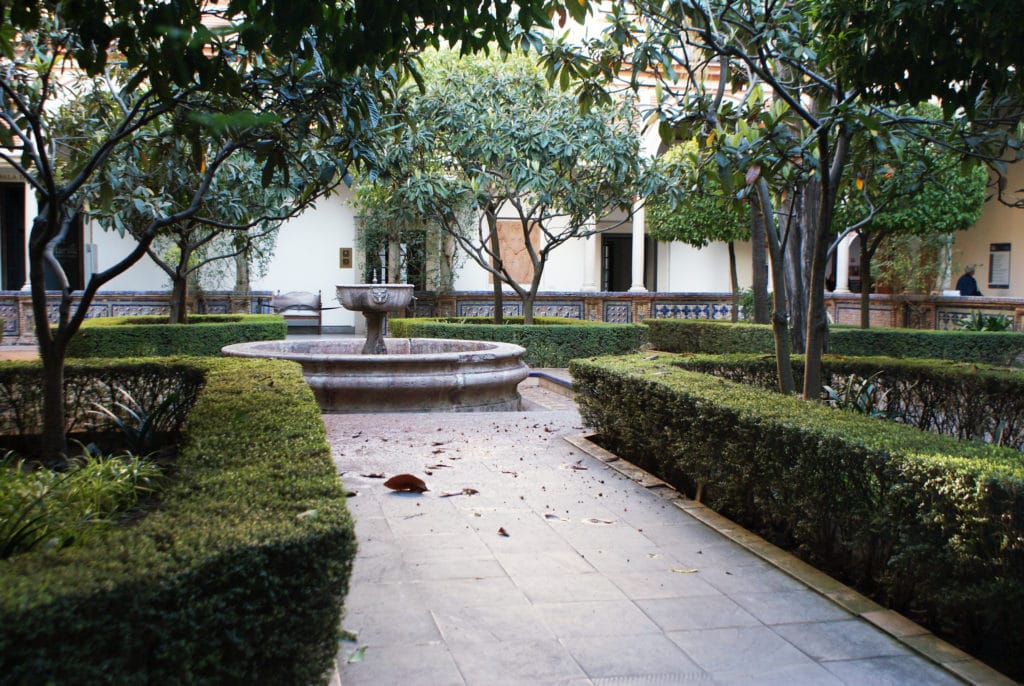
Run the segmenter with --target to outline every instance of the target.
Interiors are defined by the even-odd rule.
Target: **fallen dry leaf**
[[[508,532],[506,531],[504,527],[500,527],[497,532],[499,536],[505,537],[509,537],[510,536]]]
[[[398,474],[384,482],[384,486],[393,490],[400,491],[420,493],[425,492],[429,490],[424,481],[413,475],[409,474]]]
[[[385,478],[385,474],[381,473],[369,473],[367,474],[361,474],[359,475],[365,478],[380,479]]]
[[[614,520],[610,520],[595,518],[588,518],[583,520],[584,522],[594,524],[614,524]]]

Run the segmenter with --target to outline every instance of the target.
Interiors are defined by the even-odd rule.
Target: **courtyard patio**
[[[523,412],[458,414],[324,415],[335,462],[348,490],[360,545],[343,623],[347,636],[338,657],[340,684],[555,684],[706,683],[737,684],[897,684],[1014,683],[900,616],[889,611],[678,494],[661,481],[619,460],[588,441],[574,405],[557,384],[534,377],[523,383]],[[384,478],[407,472],[423,478],[430,490],[421,494],[394,492],[383,486]]]

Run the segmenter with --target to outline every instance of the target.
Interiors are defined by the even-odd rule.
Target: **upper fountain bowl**
[[[397,311],[405,309],[413,299],[414,286],[410,284],[353,284],[349,285],[336,285],[337,298],[344,308],[355,311],[366,312],[376,312]]]

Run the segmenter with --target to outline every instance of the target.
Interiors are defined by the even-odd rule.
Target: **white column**
[[[837,247],[836,256],[836,284],[833,293],[850,293],[849,282],[849,264],[851,243],[855,239],[856,234],[852,232],[841,240]]]
[[[629,292],[647,292],[644,282],[645,250],[645,207],[639,203],[633,208],[632,229],[632,282]]]
[[[599,249],[600,235],[596,233],[592,233],[583,239],[585,242],[584,249],[583,282],[581,290],[584,292],[597,292],[599,289],[596,276],[598,271],[600,256]],[[596,225],[588,225],[586,230],[593,231],[596,229]]]

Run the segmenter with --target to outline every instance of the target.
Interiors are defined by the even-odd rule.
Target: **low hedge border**
[[[851,377],[870,378],[879,395],[884,395],[884,403],[878,406],[888,418],[927,431],[965,439],[990,442],[1024,451],[1024,372],[1003,367],[938,360],[880,357],[851,357],[827,355],[821,360],[825,383],[840,392]],[[672,360],[675,365],[772,390],[777,388],[776,362],[773,355],[736,355],[682,355]],[[793,371],[798,387],[802,386],[803,356],[793,356]]]
[[[282,340],[286,337],[287,325],[283,317],[276,315],[240,315],[191,315],[188,324],[169,324],[167,317],[155,316],[100,317],[87,319],[69,343],[68,356],[73,358],[166,356],[170,355],[219,356],[221,348],[232,343],[265,340]]]
[[[1024,366],[1024,334],[1012,332],[975,332],[922,330],[883,328],[862,329],[845,327],[831,327],[829,333],[829,352],[836,355],[932,358],[1006,366]],[[716,354],[743,353],[774,354],[772,326],[705,320],[649,319],[642,322],[650,328],[649,336],[652,348],[666,352]]]
[[[203,371],[206,381],[186,422],[171,485],[161,494],[159,507],[129,526],[116,527],[93,546],[29,554],[0,562],[0,672],[3,683],[119,683],[298,684],[323,683],[338,649],[339,623],[355,551],[355,537],[343,489],[333,465],[319,410],[297,364],[276,360],[196,359],[182,361]]]
[[[522,317],[505,317],[505,324],[494,324],[490,318],[414,318],[389,320],[389,336],[400,338],[438,338],[493,341],[517,344],[525,348],[524,363],[536,368],[551,367],[564,368],[574,358],[626,353],[640,348],[647,343],[647,328],[638,324],[611,324],[559,317],[535,317],[533,325],[524,325]]]
[[[586,423],[596,428],[608,448],[693,496],[699,492],[707,505],[900,612],[910,616],[1017,679],[1024,675],[1024,468],[1019,452],[922,432],[910,427],[838,410],[680,368],[665,354],[574,361],[570,367],[580,411]]]

